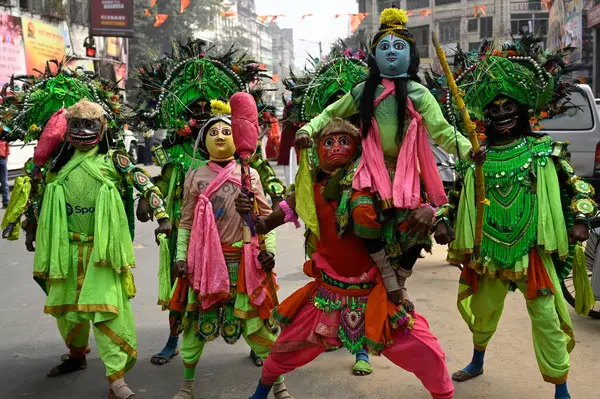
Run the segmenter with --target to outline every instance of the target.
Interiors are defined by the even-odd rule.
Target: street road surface
[[[106,398],[108,386],[104,377],[104,370],[93,340],[87,370],[53,379],[46,378],[46,372],[59,363],[60,355],[67,352],[52,317],[43,313],[45,296],[32,277],[33,254],[26,252],[23,237],[17,242],[0,241],[0,375],[1,397],[9,399],[28,398],[62,399],[67,398]],[[457,385],[455,399],[507,399],[512,398],[549,399],[554,397],[554,386],[544,383],[538,371],[532,345],[530,324],[522,295],[509,294],[498,332],[488,348],[484,376]],[[152,234],[156,223],[138,224],[135,242],[137,265],[135,275],[138,294],[132,302],[138,334],[138,363],[127,376],[127,381],[140,397],[146,399],[171,399],[178,390],[183,376],[183,368],[180,355],[167,365],[160,367],[150,364],[150,358],[163,347],[168,335],[168,315],[157,306],[157,267],[158,251]],[[322,354],[315,362],[286,376],[286,382],[291,394],[300,399],[329,398],[333,399],[392,398],[424,399],[431,398],[414,376],[396,367],[384,358],[371,358],[375,373],[366,377],[357,377],[350,374],[354,359],[344,350]],[[456,308],[456,295],[459,270],[444,263],[444,248],[436,246],[433,255],[419,261],[414,276],[407,282],[418,311],[426,316],[447,355],[447,363],[451,372],[463,367],[470,361],[472,353],[471,335]],[[220,339],[207,345],[197,370],[196,399],[248,398],[256,385],[261,372],[249,359],[249,349],[243,340],[231,347]],[[574,399],[598,399],[600,390],[600,320],[585,319],[573,314],[577,344],[572,355],[569,388]],[[302,272],[303,255],[303,233],[287,224],[277,231],[277,269],[282,299],[309,281]]]

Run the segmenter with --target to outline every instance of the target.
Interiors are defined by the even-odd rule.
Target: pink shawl
[[[407,110],[411,119],[403,140],[396,164],[396,171],[393,184],[390,180],[388,171],[385,164],[383,151],[377,122],[374,115],[367,138],[362,140],[362,148],[363,152],[354,178],[353,189],[360,190],[370,188],[372,192],[378,193],[384,205],[393,201],[394,207],[404,209],[416,209],[420,202],[420,174],[424,181],[429,201],[438,206],[448,202],[434,157],[427,138],[427,132],[423,124],[422,117],[414,108],[411,100],[407,97]],[[383,79],[384,92],[375,100],[374,105],[375,109],[384,98],[395,93],[395,86],[393,81],[389,79]],[[403,122],[399,121],[399,126]]]

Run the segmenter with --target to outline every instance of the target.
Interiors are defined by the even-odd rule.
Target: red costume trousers
[[[393,334],[393,343],[386,347],[382,354],[395,364],[407,371],[414,373],[416,377],[420,379],[424,386],[430,393],[434,399],[452,399],[454,395],[454,388],[445,361],[445,355],[435,336],[430,332],[427,320],[419,314],[415,313],[414,318],[414,324],[410,332],[403,329],[396,329]],[[261,380],[264,385],[273,385],[279,377],[311,362],[328,348],[324,345],[314,345],[293,351],[275,353],[272,351],[264,363]],[[292,321],[291,325],[283,330],[278,340],[283,342],[298,341],[298,338],[294,339],[297,332]],[[313,306],[311,303],[304,306]]]

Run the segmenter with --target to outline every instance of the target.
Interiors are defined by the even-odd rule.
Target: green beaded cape
[[[115,82],[105,80],[92,72],[77,68],[73,70],[69,69],[63,64],[54,60],[47,62],[45,70],[36,75],[14,75],[2,89],[1,93],[0,118],[2,130],[0,138],[6,141],[21,140],[27,143],[38,139],[51,116],[60,109],[69,107],[84,99],[100,104],[106,112],[107,124],[107,133],[114,139],[118,139],[122,125],[120,97],[120,90]]]

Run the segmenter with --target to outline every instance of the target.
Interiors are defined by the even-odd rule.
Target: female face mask
[[[408,76],[408,69],[411,61],[410,52],[410,43],[404,39],[398,37],[390,34],[382,38],[377,45],[375,56],[376,63],[381,73],[381,76],[385,78],[400,78]]]

